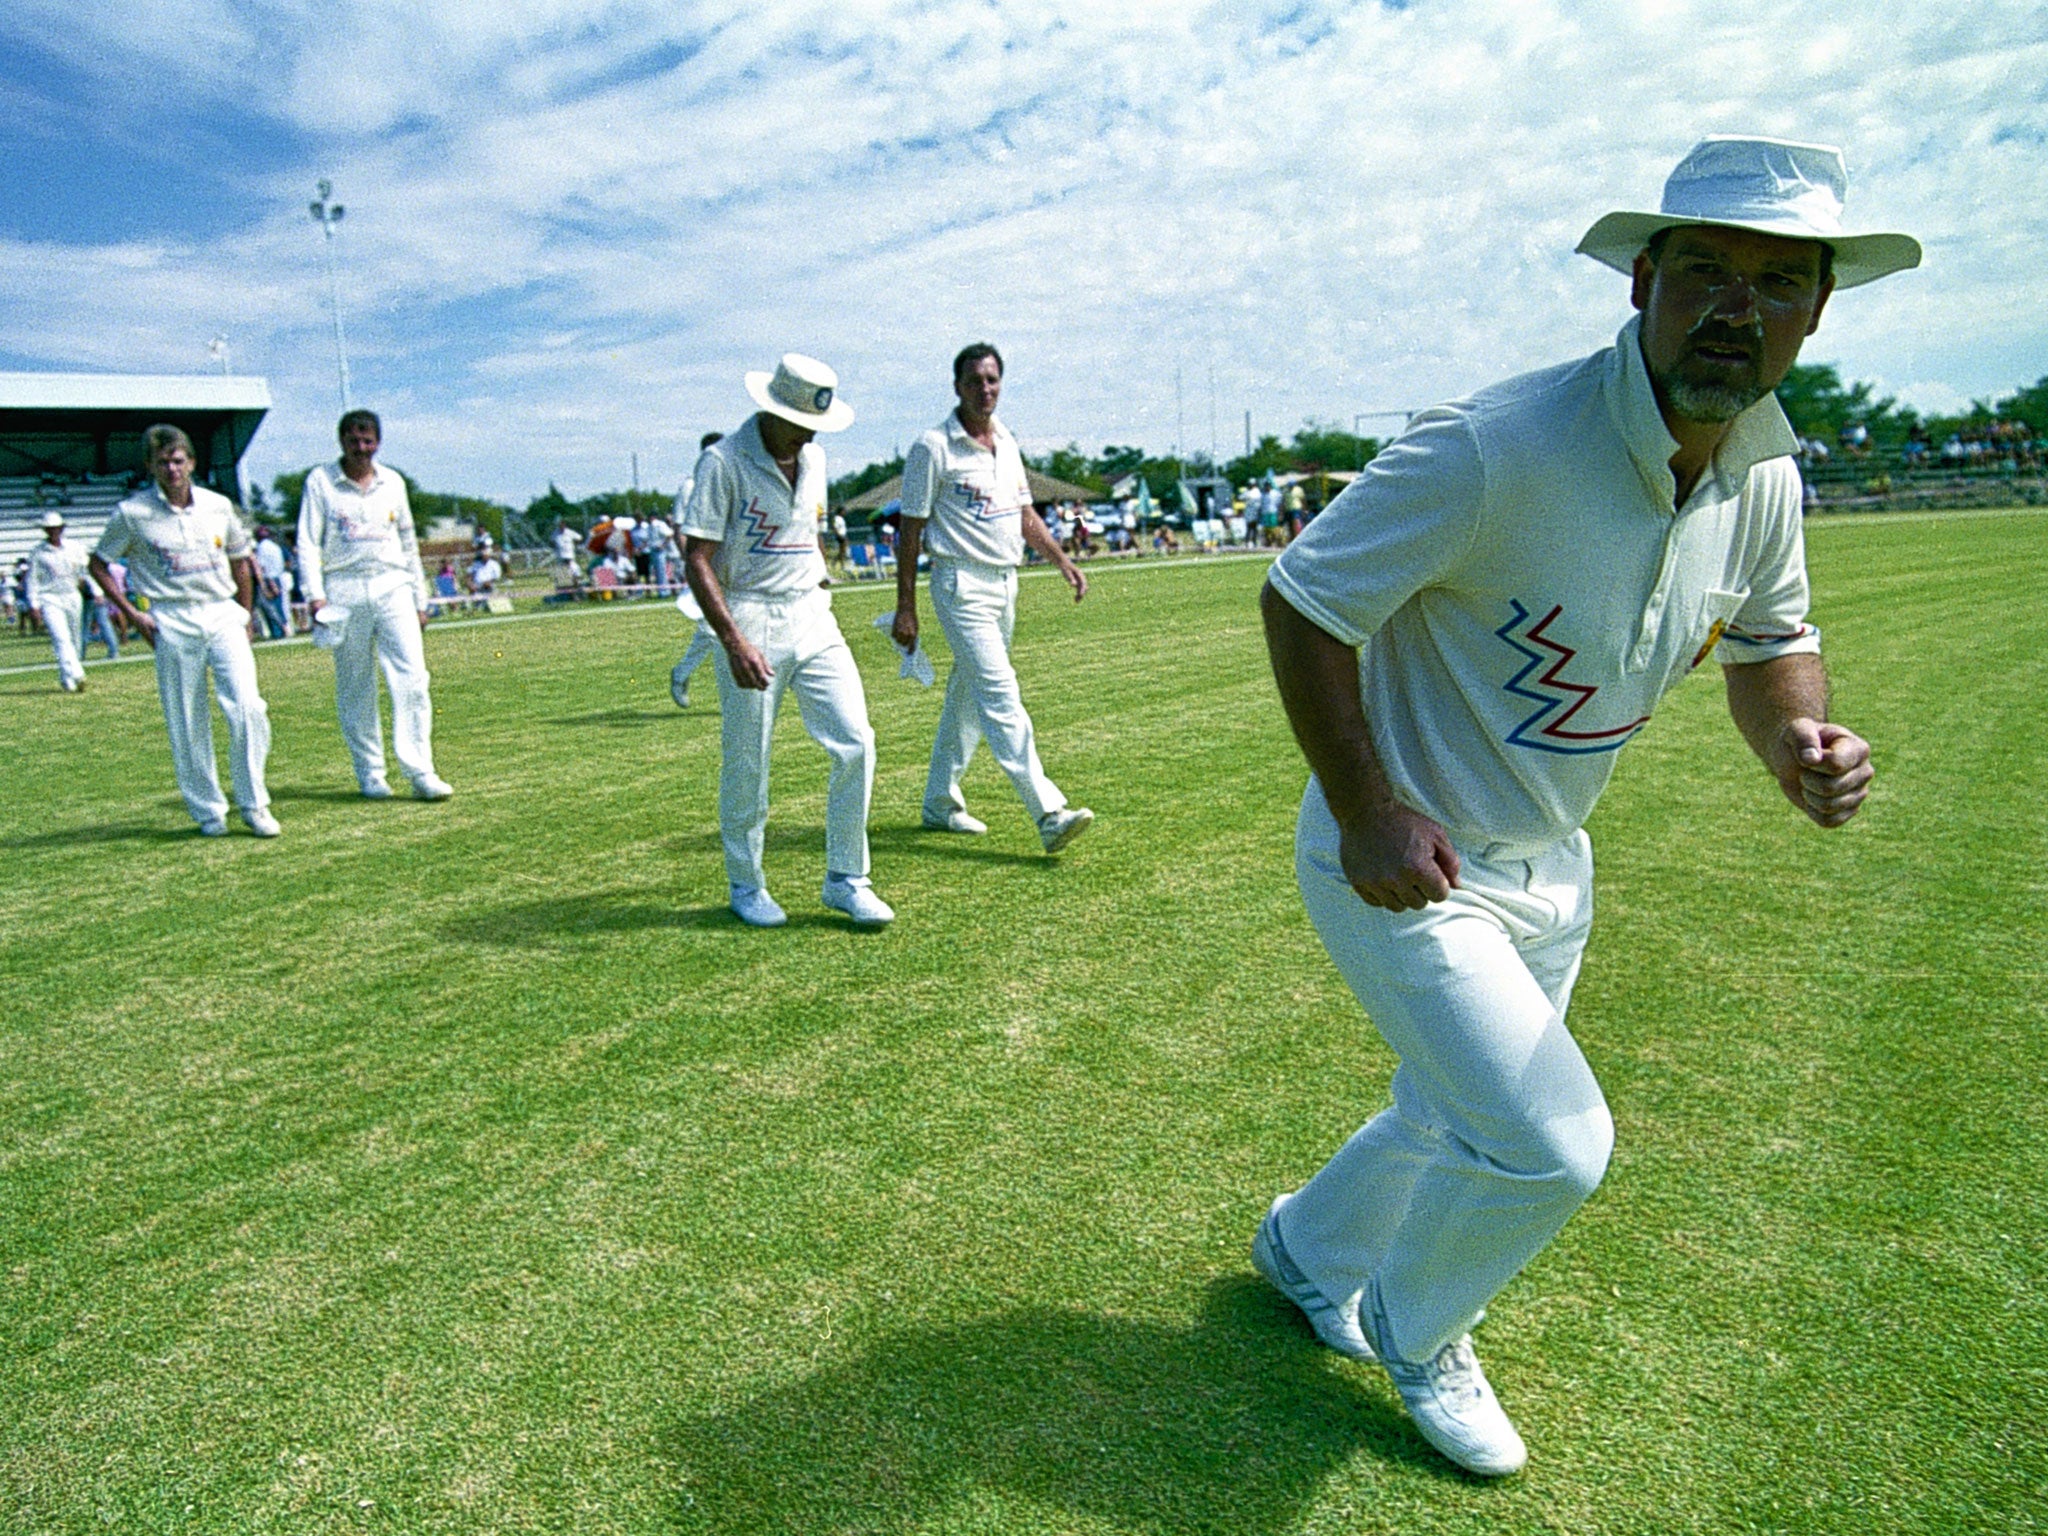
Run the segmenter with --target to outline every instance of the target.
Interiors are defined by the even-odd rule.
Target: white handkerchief
[[[898,678],[913,679],[928,689],[935,684],[935,669],[928,654],[920,647],[906,648],[895,642],[892,634],[894,614],[893,610],[880,613],[874,618],[874,626],[890,638],[902,658]]]

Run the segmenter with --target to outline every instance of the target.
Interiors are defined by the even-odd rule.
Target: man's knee
[[[1614,1142],[1614,1127],[1610,1111],[1601,1103],[1568,1115],[1555,1116],[1529,1126],[1528,1148],[1529,1172],[1557,1182],[1576,1204],[1590,1197],[1601,1183],[1610,1160]]]

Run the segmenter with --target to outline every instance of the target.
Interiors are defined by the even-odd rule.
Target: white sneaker
[[[1049,854],[1056,854],[1069,845],[1092,825],[1095,813],[1086,808],[1067,808],[1048,812],[1039,820],[1038,828],[1045,851]]]
[[[1319,1341],[1343,1356],[1372,1363],[1378,1358],[1360,1328],[1355,1309],[1345,1309],[1329,1299],[1294,1263],[1283,1244],[1276,1218],[1289,1196],[1278,1196],[1255,1233],[1250,1254],[1255,1271],[1302,1311]]]
[[[857,927],[878,927],[888,924],[895,916],[894,911],[873,892],[870,881],[865,877],[843,878],[828,875],[823,885],[821,899],[826,907],[846,913]]]
[[[950,809],[940,815],[928,809],[922,815],[922,824],[925,830],[971,835],[984,835],[988,830],[985,823],[961,809]]]
[[[392,798],[394,792],[386,779],[379,777],[364,783],[361,787],[361,794],[365,799],[382,800]]]
[[[1432,1359],[1421,1362],[1401,1361],[1382,1353],[1381,1361],[1418,1429],[1432,1446],[1464,1470],[1485,1477],[1505,1476],[1520,1470],[1527,1461],[1526,1446],[1497,1399],[1477,1359],[1469,1332],[1441,1349]],[[1384,1343],[1384,1315],[1374,1319]]]
[[[222,819],[210,819],[197,823],[197,829],[203,837],[216,838],[224,836],[227,830],[226,822]]]
[[[689,677],[683,672],[680,662],[671,672],[670,691],[673,702],[680,709],[690,708]]]
[[[786,913],[762,887],[744,887],[735,885],[730,887],[730,908],[742,922],[754,927],[779,927],[787,922]]]
[[[424,774],[413,780],[412,787],[415,798],[428,801],[439,801],[449,799],[454,793],[453,787],[448,782],[433,774]]]
[[[274,838],[280,835],[281,827],[276,818],[265,808],[245,808],[239,813],[252,834],[259,838]]]

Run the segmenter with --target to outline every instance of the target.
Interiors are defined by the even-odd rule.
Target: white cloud
[[[197,368],[214,330],[233,334],[238,367],[268,374],[279,405],[252,455],[259,474],[327,451],[333,369],[317,234],[303,212],[313,176],[331,173],[350,212],[341,239],[356,376],[427,483],[525,500],[552,478],[576,494],[621,482],[636,449],[646,478],[674,483],[705,427],[731,427],[746,410],[737,375],[792,347],[833,360],[861,419],[833,448],[842,468],[902,444],[946,407],[945,362],[966,339],[994,338],[1010,358],[1013,424],[1028,441],[1208,446],[1213,368],[1219,446],[1233,452],[1248,408],[1259,432],[1420,403],[1602,344],[1627,313],[1621,280],[1568,253],[1583,227],[1607,207],[1650,204],[1668,167],[1701,132],[1752,129],[1844,143],[1852,160],[1851,222],[1911,229],[1928,244],[1928,270],[1840,298],[1807,354],[1858,378],[1913,377],[1913,402],[2002,393],[2048,370],[2048,330],[2033,292],[2048,204],[2048,25],[2035,5],[2003,0],[1956,17],[1858,0],[1832,6],[1548,3],[1274,4],[763,4],[257,7],[220,0],[121,0],[81,10],[25,0],[14,26],[110,81],[146,69],[150,36],[198,38],[172,66],[181,92],[257,106],[322,147],[317,162],[249,187],[251,217],[232,239],[89,247],[0,243],[0,346],[62,367]]]

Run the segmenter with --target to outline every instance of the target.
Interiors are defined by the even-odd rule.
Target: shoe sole
[[[1076,818],[1060,831],[1058,836],[1049,840],[1042,840],[1046,852],[1051,855],[1061,852],[1092,827],[1094,818],[1091,812]]]
[[[945,822],[926,819],[921,822],[925,831],[959,835],[981,836],[986,834],[987,829],[985,824],[970,826],[955,826]]]

